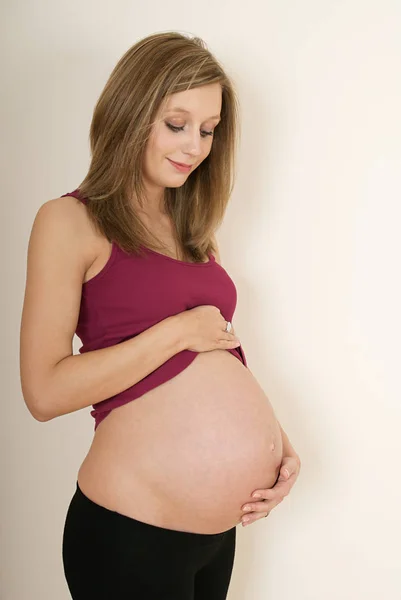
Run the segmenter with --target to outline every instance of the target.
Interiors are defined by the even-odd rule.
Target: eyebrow
[[[188,110],[181,107],[174,107],[169,109],[165,112],[181,112],[187,114],[192,114]],[[211,119],[221,119],[221,115],[214,115],[216,116],[208,117]],[[208,120],[207,118],[206,120]]]

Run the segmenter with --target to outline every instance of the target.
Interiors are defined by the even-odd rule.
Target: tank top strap
[[[80,192],[79,188],[78,188],[73,191],[62,195],[61,197],[70,196],[72,196],[76,198],[82,202],[82,203],[87,204],[87,200],[85,196]]]

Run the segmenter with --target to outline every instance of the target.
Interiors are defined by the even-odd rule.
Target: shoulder
[[[32,228],[36,237],[42,237],[50,238],[56,243],[58,239],[69,240],[82,253],[85,260],[93,260],[92,255],[94,246],[93,242],[96,238],[95,230],[88,217],[85,205],[74,197],[70,196],[65,196],[51,199],[43,203],[37,211]]]
[[[73,223],[78,227],[84,223],[87,218],[85,215],[86,211],[85,205],[74,197],[70,196],[64,196],[51,199],[43,203],[39,208],[37,214],[44,215],[43,218],[57,221],[60,219],[66,219],[68,223]]]
[[[40,205],[36,216],[40,215],[44,219],[52,219],[57,221],[58,219],[65,218],[70,222],[79,219],[79,216],[82,212],[82,208],[78,205],[81,204],[76,198],[69,196],[59,197],[48,200],[44,202]]]

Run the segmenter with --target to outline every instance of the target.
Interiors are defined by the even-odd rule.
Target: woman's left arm
[[[280,468],[280,472],[276,482],[272,488],[255,490],[251,496],[258,501],[249,503],[242,507],[244,514],[241,520],[244,527],[248,525],[262,517],[266,517],[290,492],[297,478],[300,471],[301,462],[299,457],[292,446],[287,435],[279,423],[282,437],[283,449],[283,456]]]

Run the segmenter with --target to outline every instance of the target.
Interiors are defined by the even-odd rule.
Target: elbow
[[[35,420],[41,422],[46,422],[50,420],[51,419],[45,416],[41,413],[37,412],[33,413],[35,412],[30,411]]]
[[[30,413],[35,420],[41,422],[45,422],[50,420],[51,418],[35,405],[33,405],[25,401],[25,403]]]
[[[46,409],[46,404],[43,400],[43,394],[39,393],[35,394],[28,390],[23,388],[22,390],[23,394],[23,398],[26,406],[28,410],[32,416],[36,421],[43,422],[49,421],[53,418]]]
[[[41,422],[45,422],[50,421],[52,417],[45,412],[41,406],[40,408],[37,404],[29,403],[26,400],[25,403],[30,413],[35,420]]]
[[[35,413],[31,413],[32,415],[35,419],[36,420],[40,422],[46,422],[52,420],[53,417],[44,411],[43,409],[39,408]]]

